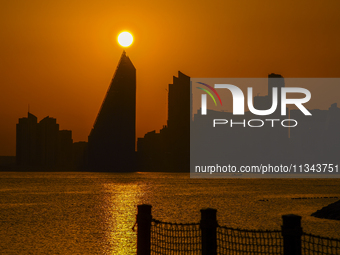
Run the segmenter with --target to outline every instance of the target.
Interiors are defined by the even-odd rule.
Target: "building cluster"
[[[189,167],[190,145],[190,118],[191,114],[190,101],[190,78],[179,71],[178,77],[173,77],[173,84],[169,84],[168,101],[168,118],[167,125],[158,133],[154,131],[147,133],[144,138],[139,138],[137,144],[137,153],[135,149],[136,133],[136,70],[128,56],[123,52],[116,70],[103,102],[88,138],[88,142],[72,143],[72,132],[68,130],[60,130],[55,118],[46,117],[38,123],[35,116],[28,112],[28,118],[20,118],[17,127],[17,150],[16,163],[21,166],[76,166],[83,170],[94,171],[117,172],[142,171],[187,171]]]
[[[231,119],[235,122],[241,123],[253,119],[260,119],[262,116],[255,116],[249,111],[242,116],[234,115],[230,112],[221,112],[209,110],[207,115],[201,115],[201,109],[192,117],[190,77],[178,71],[178,77],[173,77],[173,83],[168,86],[168,118],[167,123],[159,132],[153,131],[147,133],[144,137],[137,140],[137,151],[135,150],[136,132],[136,69],[124,51],[120,60],[106,95],[88,138],[88,142],[73,143],[71,130],[60,130],[55,118],[46,117],[38,123],[37,118],[29,112],[27,118],[20,118],[17,127],[16,161],[18,166],[77,166],[84,170],[114,172],[143,171],[188,171],[190,167],[190,151],[196,155],[200,155],[202,165],[216,164],[215,159],[222,159],[221,164],[257,164],[278,162],[285,163],[323,162],[335,158],[340,152],[340,137],[336,131],[340,129],[340,110],[335,103],[327,110],[311,110],[313,118],[302,115],[299,110],[291,110],[289,119],[296,119],[299,123],[298,127],[287,128],[280,125],[273,127],[269,125],[259,128],[245,127],[239,124],[232,128],[221,125],[213,128],[212,121],[216,119]],[[271,73],[268,78],[268,96],[254,96],[254,108],[261,110],[269,109],[272,103],[272,92],[274,87],[281,88],[285,86],[283,76]],[[282,119],[279,110],[270,115],[270,119]],[[280,88],[278,93],[278,104],[281,105]],[[210,159],[215,162],[205,162],[204,159]],[[242,131],[247,128],[246,132]]]
[[[148,132],[143,138],[138,138],[137,147],[139,167],[143,170],[150,171],[188,171],[190,163],[190,126],[191,112],[190,99],[191,95],[190,86],[190,77],[178,71],[178,77],[173,77],[173,83],[168,86],[168,119],[167,124],[161,129],[159,133],[155,131]]]
[[[23,118],[19,118],[19,122],[16,126],[16,164],[23,167],[32,166],[36,167],[43,166],[41,167],[73,166],[80,160],[77,156],[78,151],[84,150],[83,149],[82,143],[73,143],[72,134],[72,130],[59,130],[59,124],[57,124],[56,119],[48,116],[44,118],[38,123],[36,116],[28,112],[28,116]]]

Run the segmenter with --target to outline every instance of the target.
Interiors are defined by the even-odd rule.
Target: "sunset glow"
[[[118,38],[118,43],[123,47],[128,47],[132,44],[133,40],[133,36],[128,32],[123,32],[119,34],[117,40]]]
[[[19,118],[27,115],[28,103],[32,112],[40,120],[46,116],[56,117],[61,129],[72,130],[72,137],[75,142],[87,140],[118,61],[124,48],[137,69],[136,122],[136,137],[142,137],[152,130],[159,131],[167,122],[167,87],[179,70],[190,77],[239,77],[266,78],[269,73],[275,72],[287,77],[340,77],[339,65],[340,51],[339,15],[340,1],[297,1],[293,2],[263,0],[261,6],[255,1],[213,1],[208,4],[197,4],[193,1],[185,2],[176,0],[155,5],[153,1],[127,2],[106,1],[77,3],[72,1],[45,1],[43,7],[39,1],[9,1],[0,9],[1,29],[1,86],[0,106],[1,110],[0,155],[14,156],[16,152],[15,146],[16,136],[15,126]],[[118,43],[118,35],[122,32],[130,32],[134,41],[127,49]],[[201,13],[206,13],[210,19],[199,19]]]

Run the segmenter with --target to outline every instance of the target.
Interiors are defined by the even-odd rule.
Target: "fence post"
[[[137,205],[137,216],[136,221],[138,226],[137,231],[137,255],[150,255],[151,241],[151,223],[152,219],[151,210],[152,206],[147,204]]]
[[[201,217],[200,226],[201,230],[202,250],[202,255],[216,255],[217,253],[217,232],[216,234],[217,225],[216,214],[217,210],[215,209],[208,208],[206,209],[201,209]]]
[[[283,219],[282,232],[284,247],[284,255],[301,255],[301,238],[302,234],[301,221],[301,216],[291,214],[287,215],[283,215],[282,218]]]

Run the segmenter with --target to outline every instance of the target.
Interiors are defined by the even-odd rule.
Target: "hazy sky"
[[[340,0],[314,1],[237,0],[231,1],[185,1],[181,0],[163,1],[62,0],[56,1],[28,0],[0,0],[0,9],[0,155],[15,155],[15,126],[19,118],[27,116],[27,108],[30,104],[30,112],[37,116],[39,121],[46,116],[57,118],[60,128],[73,130],[73,141],[86,141],[111,80],[123,49],[116,42],[116,37],[121,30],[130,30],[135,38],[134,44],[125,51],[137,69],[137,137],[142,137],[146,132],[159,129],[166,124],[167,114],[167,85],[172,82],[172,77],[180,71],[191,77],[266,77],[270,72],[278,73],[286,77],[340,77]]]

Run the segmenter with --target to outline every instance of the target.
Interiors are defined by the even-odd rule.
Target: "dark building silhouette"
[[[142,170],[149,171],[189,171],[190,161],[190,124],[191,114],[190,99],[191,95],[190,86],[190,77],[178,71],[178,77],[173,76],[173,83],[169,84],[168,95],[168,118],[167,125],[162,128],[158,134],[156,131],[149,132],[142,138],[138,138],[137,147],[139,163]]]
[[[74,142],[72,145],[72,162],[76,170],[83,170],[86,168],[87,162],[87,153],[88,143],[84,141],[79,141],[81,142]]]
[[[135,131],[136,109],[136,69],[129,58],[124,51],[122,55],[115,73],[92,129],[88,139],[88,162],[91,170],[102,171],[135,171]]]
[[[255,96],[254,99],[254,105],[255,109],[262,110],[266,110],[271,108],[272,104],[273,94],[272,95],[273,89],[275,86],[277,89],[277,94],[278,106],[276,110],[272,115],[280,115],[280,111],[281,99],[281,88],[285,87],[285,84],[284,79],[280,74],[276,74],[272,73],[268,75],[268,95],[264,96]]]
[[[0,170],[3,171],[11,171],[15,170],[16,162],[16,157],[14,156],[0,156]]]
[[[46,166],[53,166],[57,164],[58,152],[58,138],[59,124],[56,123],[56,119],[51,117],[47,116],[39,122],[38,127],[38,159],[39,165]]]
[[[147,133],[144,136],[144,138],[138,138],[137,144],[138,160],[138,165],[140,170],[149,171],[161,171],[165,164],[165,159],[164,154],[165,156],[166,150],[165,137],[164,132],[166,132],[167,128],[165,125],[159,134],[155,130]]]
[[[59,125],[55,119],[48,116],[43,119],[38,123],[37,121],[37,117],[30,113],[28,113],[28,118],[19,118],[19,122],[16,126],[16,164],[23,167],[30,166],[52,167],[61,166],[71,166],[73,157],[72,144],[73,144],[72,135],[72,131],[68,130],[59,130]]]
[[[167,165],[172,171],[188,171],[190,164],[190,131],[191,109],[190,100],[191,96],[190,77],[178,71],[178,77],[173,77],[173,84],[169,84],[168,105],[168,126],[166,134],[166,139],[168,160]]]
[[[169,84],[168,95],[168,119],[167,123],[169,128],[172,130],[171,132],[181,135],[187,135],[190,128],[184,124],[190,122],[190,77],[184,74],[179,71],[178,73],[178,77],[173,76],[173,83]]]
[[[58,159],[58,165],[63,166],[67,166],[71,164],[72,164],[73,158],[73,146],[72,131],[70,130],[59,130],[58,133]]]
[[[28,165],[37,165],[37,117],[32,114],[28,112],[27,118],[19,118],[19,122],[16,126],[16,164],[21,166]]]

